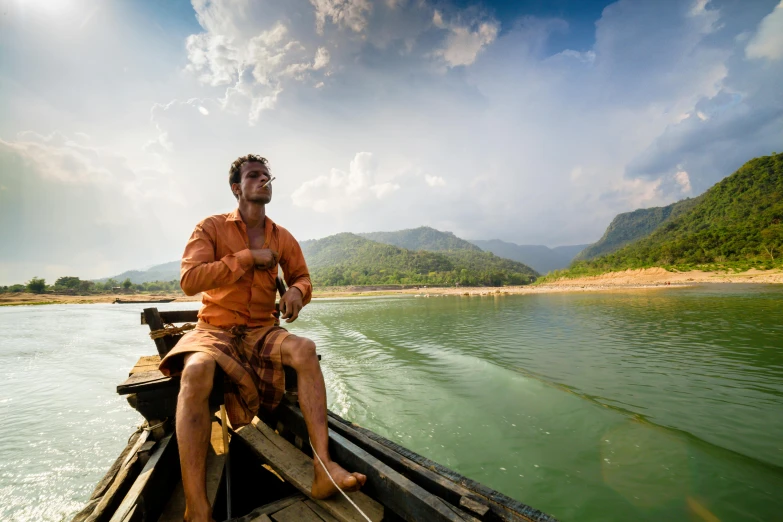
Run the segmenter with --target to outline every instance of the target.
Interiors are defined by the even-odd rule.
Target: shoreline
[[[314,290],[313,299],[329,298],[368,297],[400,295],[417,295],[422,297],[454,295],[468,296],[495,295],[516,295],[573,292],[589,292],[679,288],[707,283],[730,284],[783,284],[783,270],[751,270],[739,273],[693,271],[685,272],[669,272],[661,268],[646,268],[571,279],[561,279],[537,285],[494,287],[428,287],[397,289],[353,286],[349,287]],[[176,302],[197,302],[201,300],[200,295],[188,296],[177,294],[154,294],[132,295],[123,294],[101,295],[66,295],[14,293],[0,295],[0,306],[24,306],[54,304],[108,304],[118,298],[130,301],[139,300],[172,299]]]

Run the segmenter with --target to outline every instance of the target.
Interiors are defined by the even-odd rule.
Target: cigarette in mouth
[[[274,180],[277,178],[273,177],[267,181],[261,188],[263,189],[264,188],[268,185]]]

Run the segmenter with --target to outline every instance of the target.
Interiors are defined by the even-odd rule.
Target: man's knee
[[[318,364],[318,362],[315,343],[309,339],[301,337],[297,337],[291,346],[291,358],[292,366],[296,369],[304,368]]]
[[[180,391],[180,395],[187,399],[202,400],[209,397],[212,388],[216,364],[214,359],[210,356],[206,354],[197,352],[189,356],[185,363],[181,376]]]

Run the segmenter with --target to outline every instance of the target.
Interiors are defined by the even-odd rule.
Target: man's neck
[[[240,198],[238,206],[241,217],[247,228],[263,228],[265,220],[265,205],[262,203],[250,202]]]

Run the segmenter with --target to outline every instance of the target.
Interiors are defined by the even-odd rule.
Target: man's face
[[[232,185],[232,189],[236,195],[238,191],[245,200],[265,204],[271,202],[272,196],[272,185],[271,183],[264,188],[261,188],[271,177],[270,173],[266,166],[259,162],[247,162],[241,165],[240,171],[241,177],[241,181]]]

